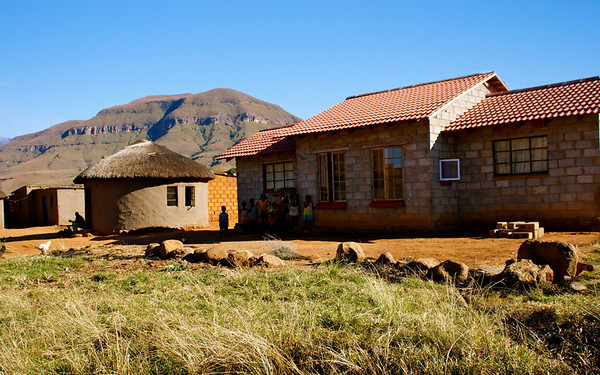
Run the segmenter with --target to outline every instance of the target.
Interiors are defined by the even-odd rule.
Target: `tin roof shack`
[[[358,230],[362,231],[441,230],[458,226],[492,228],[497,221],[538,221],[547,228],[598,229],[600,172],[599,130],[600,96],[600,78],[596,77],[536,88],[511,91],[495,73],[490,72],[349,97],[337,105],[298,124],[262,131],[240,142],[217,158],[236,159],[238,182],[238,197],[240,201],[281,188],[295,187],[301,198],[310,194],[316,203],[314,230]]]
[[[6,214],[6,226],[19,228],[36,226],[59,225],[69,225],[69,220],[74,218],[76,212],[85,213],[84,194],[83,186],[72,185],[68,186],[50,186],[26,185],[12,192],[8,200],[8,208]]]
[[[122,231],[151,228],[171,228],[203,226],[209,224],[208,207],[208,182],[216,176],[205,166],[155,143],[143,140],[130,145],[83,171],[74,181],[85,185],[86,222],[93,230],[100,233],[112,233]]]

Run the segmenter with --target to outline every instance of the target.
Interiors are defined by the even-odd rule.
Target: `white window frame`
[[[460,159],[440,159],[439,162],[439,177],[440,181],[455,181],[460,180]],[[445,163],[455,163],[456,167],[457,176],[455,177],[445,177],[443,174],[443,164]]]

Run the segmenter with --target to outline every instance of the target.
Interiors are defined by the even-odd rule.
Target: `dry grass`
[[[471,291],[469,295],[449,285],[441,285],[410,278],[392,284],[357,267],[330,264],[311,268],[290,268],[265,273],[255,270],[166,268],[162,271],[136,270],[122,273],[106,272],[106,261],[76,258],[33,257],[0,261],[0,287],[0,371],[6,373],[121,373],[241,373],[264,374],[332,373],[379,374],[412,373],[572,373],[567,364],[549,354],[538,339],[521,344],[510,337],[503,308],[521,298],[536,299],[535,295],[504,297],[488,291]]]

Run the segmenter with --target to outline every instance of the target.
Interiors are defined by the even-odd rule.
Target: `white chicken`
[[[35,246],[38,250],[40,250],[42,255],[46,255],[46,254],[49,249],[51,244],[51,240],[48,241],[48,242],[40,244]]]

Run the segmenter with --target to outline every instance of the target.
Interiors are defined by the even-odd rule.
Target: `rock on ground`
[[[158,255],[162,258],[167,258],[171,257],[173,252],[177,249],[181,248],[184,246],[182,242],[178,240],[164,240],[157,249],[157,251]]]
[[[228,260],[231,265],[235,267],[247,267],[254,263],[257,259],[251,251],[245,250],[232,251],[228,256]]]
[[[263,254],[263,255],[259,257],[257,261],[254,264],[254,266],[259,266],[269,268],[273,267],[277,267],[285,265],[284,261],[278,257],[271,254]]]
[[[345,242],[339,244],[336,252],[336,261],[361,262],[365,261],[365,256],[364,252],[362,248],[358,243],[352,242]]]
[[[502,282],[508,286],[519,288],[520,287],[524,288],[533,287],[540,284],[551,283],[555,277],[552,268],[548,265],[537,265],[530,259],[522,259],[518,261],[508,261],[504,270],[498,277]]]
[[[551,267],[554,273],[554,282],[557,283],[564,281],[567,276],[571,278],[575,277],[577,272],[578,255],[576,246],[567,242],[550,241],[527,240],[519,247],[517,259],[530,259],[534,264],[541,265],[547,264]]]
[[[157,256],[158,254],[158,247],[161,245],[157,243],[150,243],[149,245],[148,243],[145,253],[145,257],[150,257]]]
[[[434,267],[429,270],[428,275],[431,279],[437,282],[451,282],[462,283],[468,280],[469,273],[469,269],[467,265],[463,263],[450,260],[447,260]]]
[[[205,260],[210,263],[215,264],[229,265],[228,256],[229,256],[229,252],[223,249],[219,248],[211,248],[206,252],[205,256]]]
[[[391,253],[387,252],[382,254],[381,254],[377,260],[374,262],[377,264],[395,264],[395,261]]]

